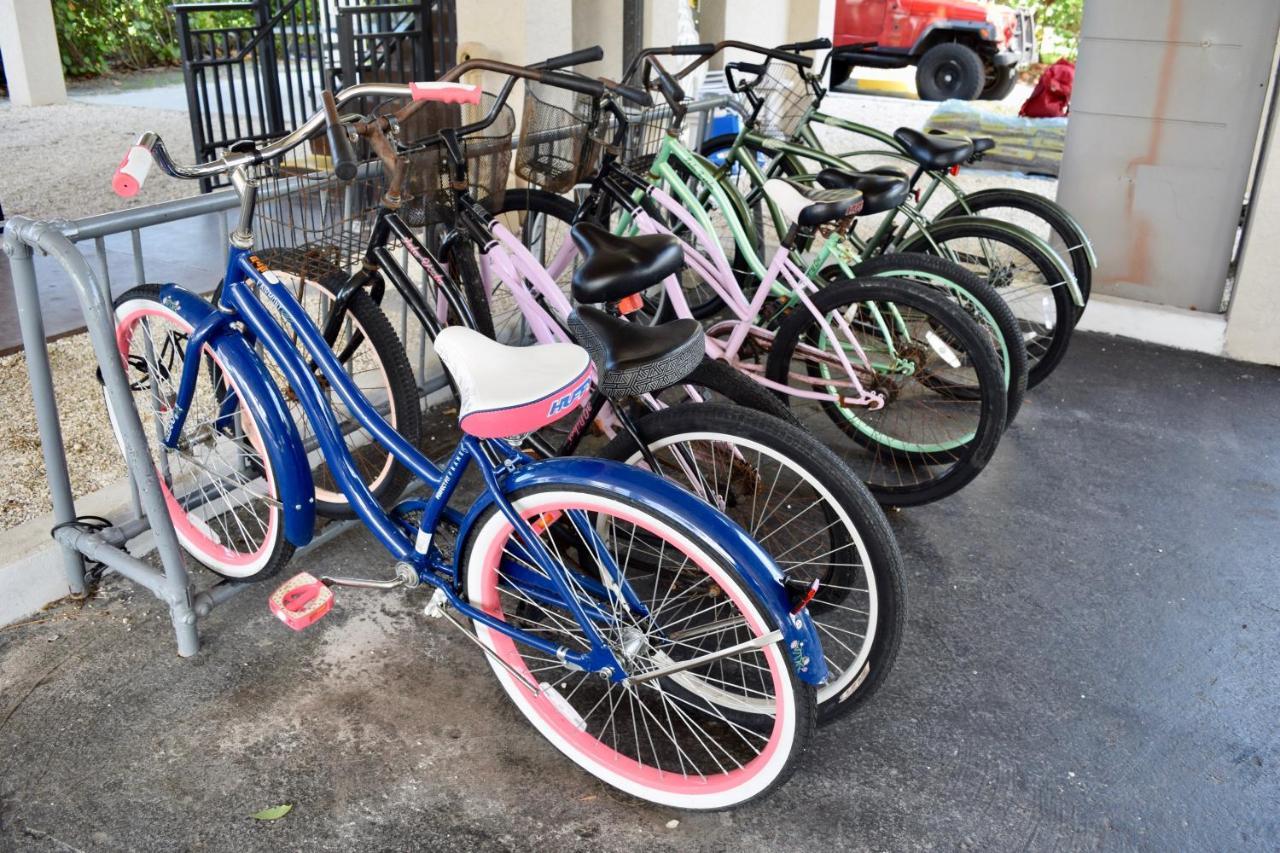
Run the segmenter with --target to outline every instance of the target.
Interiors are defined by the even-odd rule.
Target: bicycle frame
[[[799,126],[795,139],[800,141],[811,150],[826,152],[812,128],[812,124],[821,124],[869,138],[888,146],[891,150],[887,151],[874,149],[844,152],[834,155],[842,159],[862,155],[892,156],[914,167],[915,161],[907,155],[900,143],[890,135],[868,126],[819,111],[816,107],[811,107]],[[956,199],[938,216],[943,217],[952,215],[951,211],[958,208],[966,214],[974,214],[967,202],[967,194],[948,174],[941,172],[931,174],[933,181],[922,195],[919,205],[921,209],[940,184]],[[1057,206],[1058,211],[1081,238],[1080,247],[1084,249],[1090,267],[1097,268],[1098,261],[1094,247],[1083,227],[1070,211],[1063,207]]]
[[[714,174],[704,168],[701,175],[695,174],[699,181],[711,180],[719,187],[721,194],[733,193],[742,199],[742,205],[749,205],[758,199],[767,206],[776,233],[784,234],[789,226],[778,207],[762,189],[769,178],[779,173],[784,162],[789,162],[801,181],[814,177],[804,173],[800,160],[811,160],[831,168],[848,169],[846,161],[819,148],[766,136],[743,126],[720,168]],[[833,240],[821,247],[809,269],[821,269],[834,253],[843,272],[850,274],[848,264],[864,254],[878,254],[890,251],[918,232],[935,252],[953,261],[955,257],[932,238],[929,229],[930,222],[921,211],[944,177],[935,173],[928,173],[932,180],[916,204],[905,204],[886,215],[873,235],[864,240],[853,233],[841,234],[839,253]],[[1075,305],[1083,307],[1084,300],[1074,275],[1060,256],[1045,240],[1021,227],[996,220],[985,220],[1036,246],[1054,263],[1061,281],[1068,289]],[[733,186],[726,187],[728,171],[735,166],[742,169],[752,181],[752,192],[743,198]],[[762,168],[748,142],[776,155]],[[913,186],[925,173],[909,158],[905,158],[917,169],[912,179]],[[750,248],[748,240],[738,245],[745,254]],[[948,216],[948,222],[960,217]]]
[[[468,617],[518,641],[590,671],[610,671],[620,680],[626,672],[602,639],[595,623],[609,619],[607,607],[585,609],[570,589],[571,582],[600,596],[620,595],[628,609],[643,616],[643,607],[605,548],[596,548],[614,584],[572,573],[548,554],[532,529],[507,500],[500,479],[533,462],[505,443],[464,436],[442,470],[401,437],[359,391],[289,288],[247,249],[231,248],[219,310],[210,310],[191,333],[167,446],[176,447],[195,388],[200,359],[196,357],[211,336],[233,322],[243,322],[248,341],[261,344],[284,373],[315,433],[321,450],[341,490],[359,517],[396,559],[414,566],[421,581],[442,590],[452,606]],[[457,524],[462,536],[486,505],[494,503],[514,527],[522,550],[538,571],[513,564],[503,572],[525,592],[568,608],[592,645],[588,652],[560,648],[540,637],[510,625],[469,604],[457,591],[464,587],[461,555],[456,554],[450,565],[433,546],[434,531],[441,520]],[[390,512],[383,509],[359,475],[316,376],[281,326],[268,312],[258,295],[271,304],[295,333],[306,354],[361,426],[432,491],[430,499],[405,501]],[[465,518],[447,505],[464,473],[474,463],[485,481],[486,494]],[[584,513],[572,509],[569,518],[586,541],[596,541],[596,532]],[[423,515],[416,529],[396,517],[414,510]],[[226,399],[222,411],[233,414],[239,403]],[[587,482],[599,472],[591,471],[582,477]],[[580,460],[559,460],[569,467]]]
[[[649,215],[632,195],[618,230],[674,236],[680,242],[686,262],[736,314],[738,319],[721,322],[707,330],[706,347],[709,357],[723,360],[770,389],[795,396],[875,409],[883,407],[883,396],[864,388],[847,353],[853,352],[870,373],[893,366],[871,363],[844,316],[838,316],[835,323],[842,337],[814,305],[810,296],[818,289],[792,259],[787,248],[781,246],[767,267],[763,267],[759,285],[750,298],[744,293],[720,244],[714,239],[708,214],[688,187],[680,180],[672,180],[673,191],[684,198],[683,204],[656,184],[640,189],[688,228],[692,242],[679,236]],[[845,341],[834,357],[806,344],[798,348],[801,353],[845,372],[844,379],[818,379],[793,373],[790,379],[810,385],[850,390],[850,394],[812,390],[776,382],[765,377],[761,366],[740,356],[748,338],[769,345],[774,333],[754,322],[769,297],[775,293],[783,293],[789,302],[800,304],[816,318],[828,339]],[[558,294],[553,282],[569,268],[577,248],[567,239],[543,273]],[[662,284],[678,316],[693,316],[677,279],[672,275]],[[661,151],[684,152],[693,166],[702,168],[683,147],[668,136],[655,163],[655,172],[676,177],[662,159]],[[607,192],[609,165],[597,177],[592,192]],[[610,195],[620,202],[628,199],[627,193],[614,187]],[[745,235],[740,222],[730,220],[730,228]],[[887,335],[887,345],[896,365],[892,341]]]

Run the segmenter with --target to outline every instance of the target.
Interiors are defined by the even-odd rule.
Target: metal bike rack
[[[129,232],[131,238],[135,284],[147,283],[140,232],[149,227],[236,208],[240,202],[232,190],[223,191],[70,221],[48,222],[17,216],[4,222],[3,249],[9,258],[23,344],[53,508],[55,532],[70,593],[77,597],[86,594],[85,557],[145,588],[169,607],[179,655],[187,658],[199,651],[198,620],[252,584],[221,580],[201,591],[195,591],[164,500],[116,345],[105,237]],[[105,392],[121,417],[119,427],[125,446],[125,461],[134,488],[132,517],[97,531],[74,527],[77,514],[71,487],[49,357],[33,255],[35,250],[51,257],[62,267],[74,287],[102,376]],[[149,530],[154,534],[160,569],[127,552],[126,544]],[[707,113],[720,107],[742,111],[735,100],[721,96],[696,101],[687,110],[698,115],[700,136]],[[443,385],[442,373],[426,374],[424,353],[420,352],[415,373],[421,391],[428,392]],[[359,521],[328,524],[299,554],[321,546]],[[96,273],[76,243],[93,240],[101,274]],[[408,308],[402,304],[396,324],[404,338]]]

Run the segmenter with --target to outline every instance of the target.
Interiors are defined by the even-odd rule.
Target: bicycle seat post
[[[250,250],[253,246],[252,226],[258,185],[256,180],[250,177],[247,169],[242,165],[232,170],[230,174],[231,183],[241,199],[240,210],[237,226],[230,234],[230,242],[237,248]]]

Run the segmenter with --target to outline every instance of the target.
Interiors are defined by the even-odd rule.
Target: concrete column
[[[572,48],[576,50],[598,45],[602,47],[605,55],[602,62],[583,68],[584,72],[619,80],[623,70],[623,4],[619,2],[600,2],[596,0],[573,0],[573,31]]]
[[[1242,251],[1227,318],[1225,351],[1230,358],[1280,366],[1280,289],[1276,281],[1280,263],[1280,153],[1275,150],[1280,143],[1279,122],[1273,122],[1268,132],[1267,154],[1258,167],[1252,202],[1254,207]]]
[[[50,0],[0,0],[0,53],[2,53],[11,102],[20,106],[35,106],[59,103],[66,101],[66,91]]]
[[[645,0],[644,17],[644,47],[660,45],[671,45],[678,42],[680,13],[682,4],[687,5],[687,0]]]

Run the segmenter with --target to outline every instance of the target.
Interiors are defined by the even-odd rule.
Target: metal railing
[[[144,587],[169,607],[180,656],[192,656],[198,651],[197,621],[252,583],[220,580],[201,591],[195,591],[165,501],[117,347],[105,237],[130,234],[135,284],[147,283],[142,234],[148,228],[215,213],[225,218],[221,233],[227,233],[226,212],[239,206],[237,194],[229,190],[69,221],[48,222],[17,216],[4,223],[3,247],[9,261],[55,523],[53,537],[61,547],[62,562],[70,593],[77,597],[86,594],[85,557]],[[99,531],[78,525],[50,364],[33,254],[37,250],[53,258],[68,276],[77,296],[112,410],[120,414],[118,427],[133,488],[132,517]],[[415,375],[423,395],[446,385],[438,364],[428,361],[425,335],[417,331]],[[717,96],[689,105],[700,139],[710,110],[725,108],[742,110],[731,98]],[[149,530],[153,534],[160,564],[159,569],[127,551],[126,544]],[[299,554],[321,546],[359,521],[329,523]],[[410,329],[417,326],[402,303],[393,322],[408,350]],[[93,243],[100,271],[95,271],[76,244]],[[405,252],[401,266],[413,269]]]
[[[453,63],[456,47],[455,0],[417,0],[413,2],[380,3],[368,0],[340,7],[335,0],[202,0],[171,5],[176,20],[194,148],[199,163],[217,158],[232,144],[243,141],[259,142],[280,136],[319,108],[322,91],[349,85],[359,76],[401,82],[438,78]],[[218,178],[201,179],[203,192],[226,184]]]

